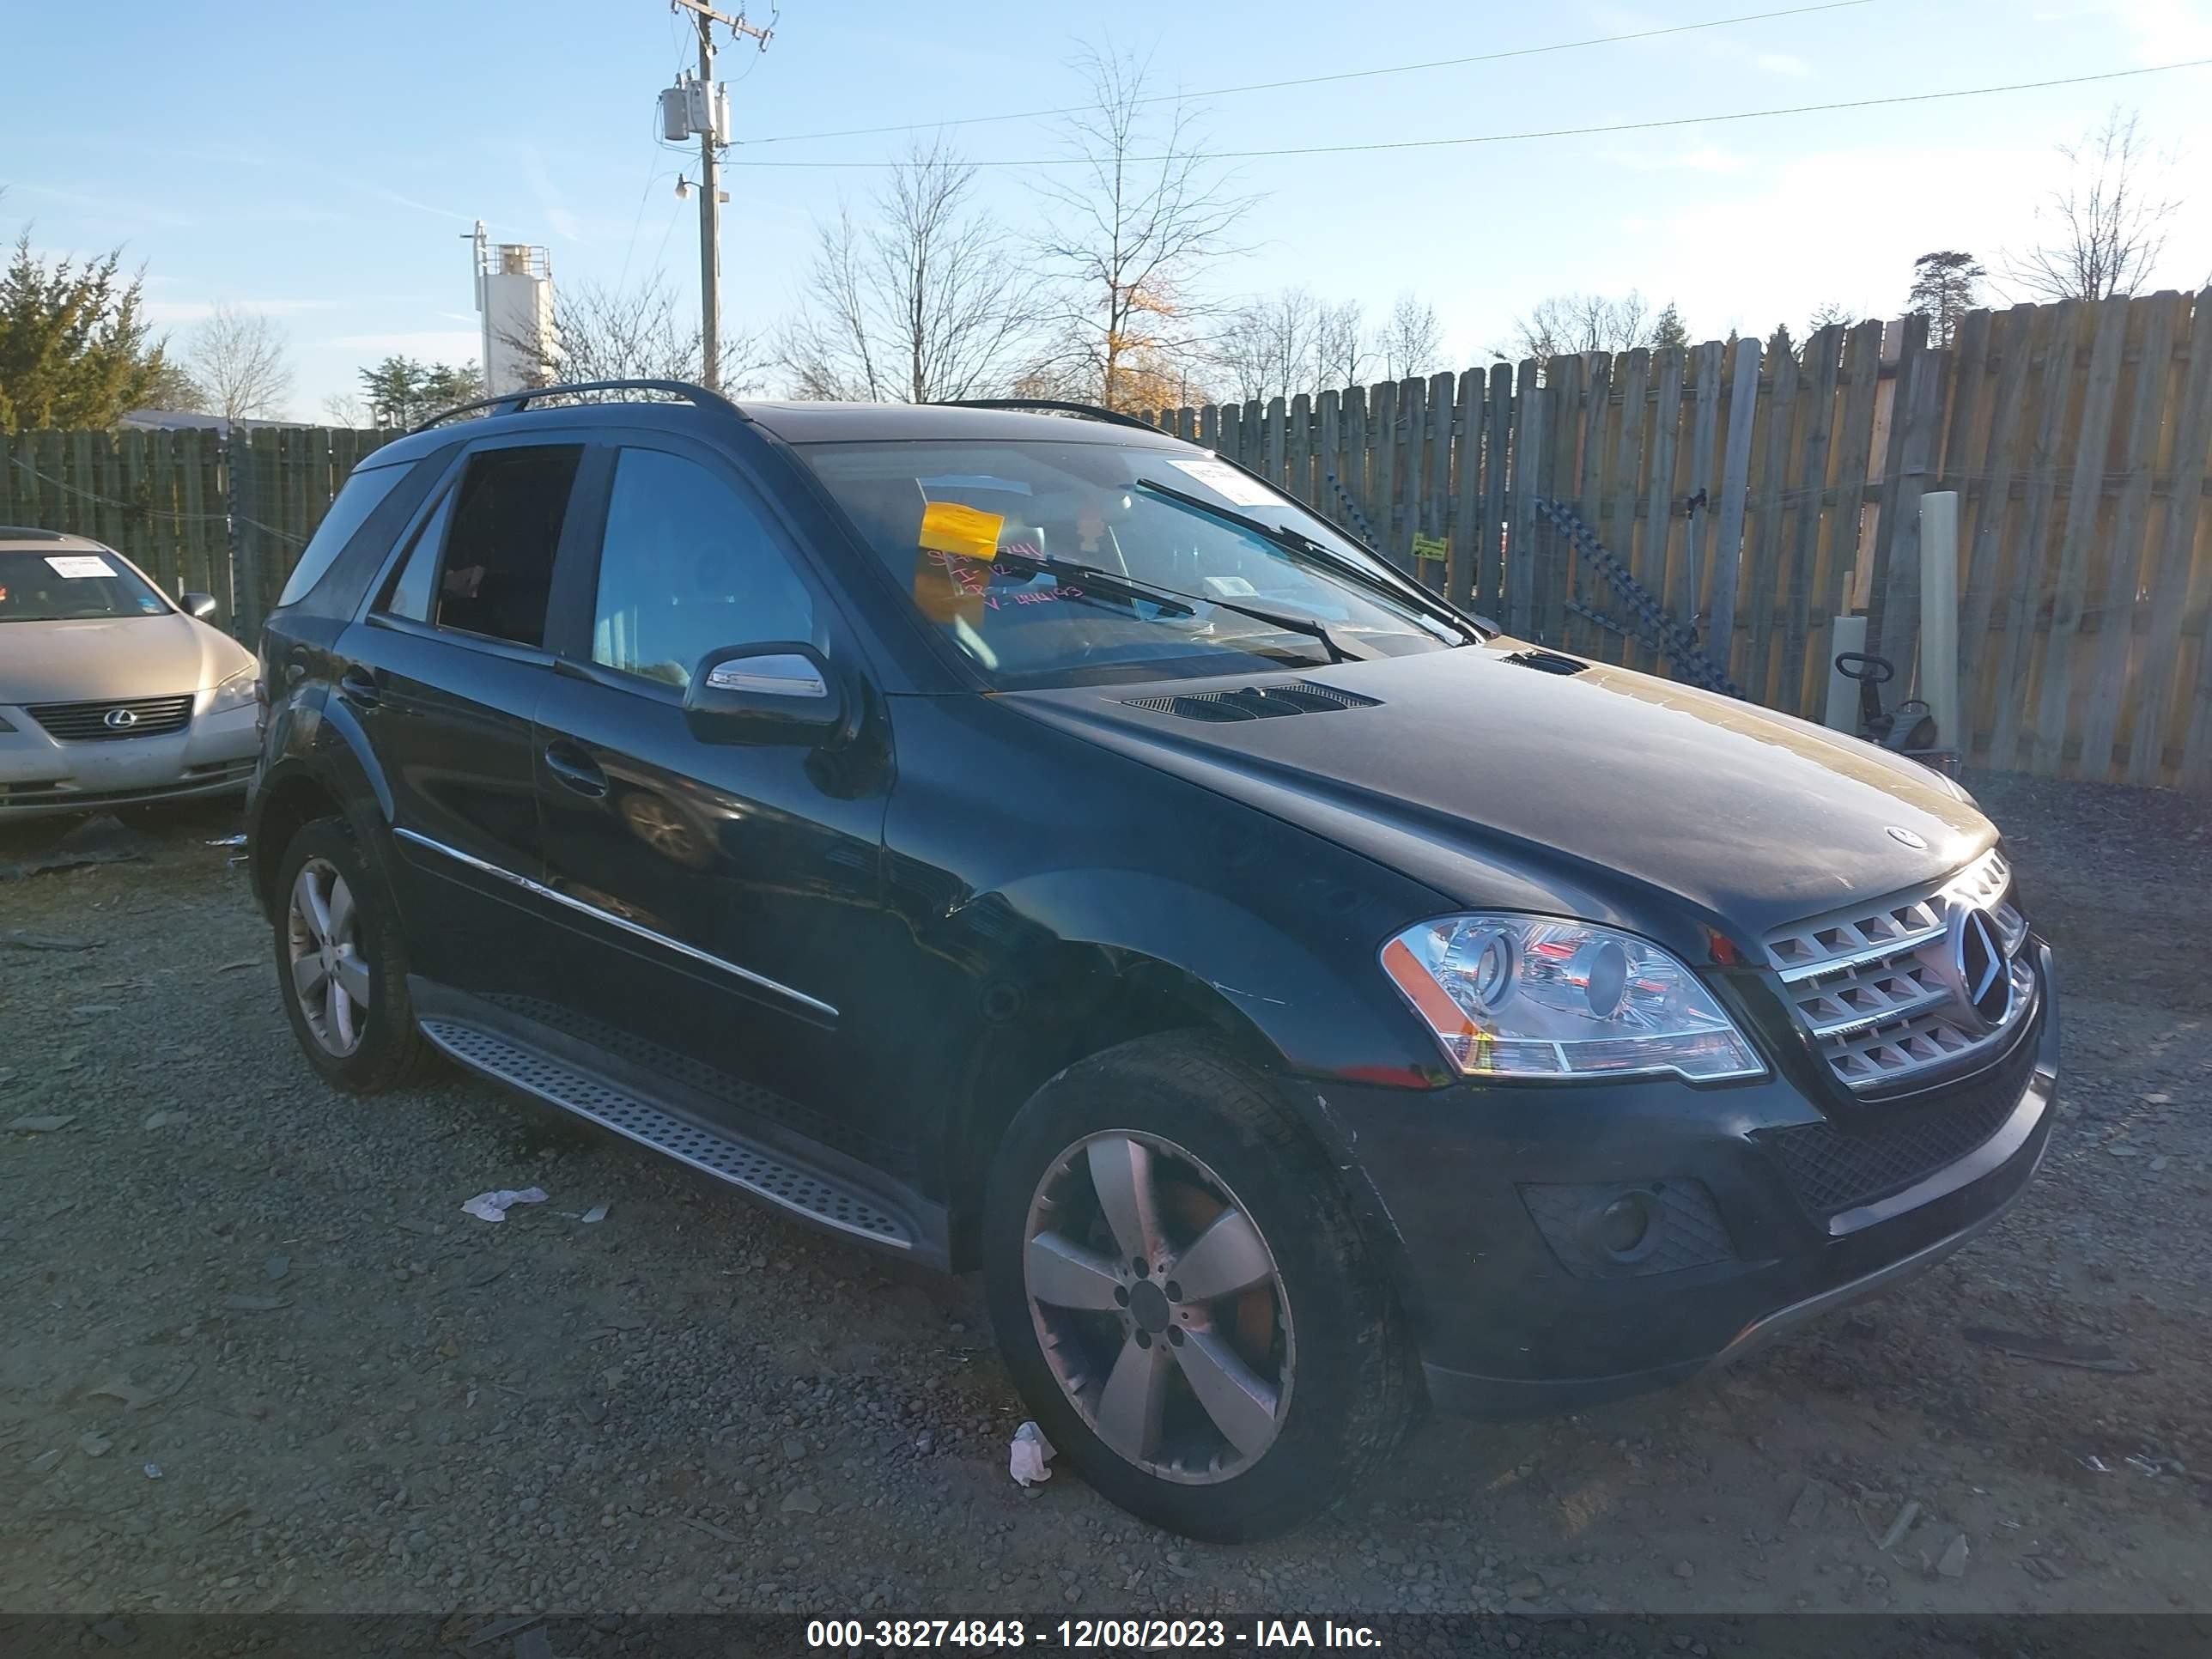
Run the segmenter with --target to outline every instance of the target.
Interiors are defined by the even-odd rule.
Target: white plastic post
[[[1863,652],[1866,644],[1867,618],[1863,615],[1838,616],[1832,622],[1827,695],[1824,722],[1828,727],[1850,734],[1858,733],[1858,685],[1835,668],[1833,656],[1848,652]]]
[[[1958,589],[1958,495],[1954,491],[1928,493],[1921,500],[1922,599],[1920,624],[1918,695],[1929,707],[1941,746],[1964,750],[1958,679],[1957,599]]]

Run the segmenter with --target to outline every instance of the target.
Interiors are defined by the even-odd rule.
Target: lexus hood
[[[214,687],[256,662],[251,653],[223,634],[179,612],[171,614],[69,621],[0,623],[0,705],[176,696]]]
[[[1009,694],[1003,700],[1027,714],[1312,830],[1418,879],[1457,904],[1558,912],[1650,930],[1652,892],[1666,895],[1753,946],[1767,930],[1860,897],[1881,895],[1953,872],[1996,841],[1996,830],[1948,781],[1902,757],[1807,722],[1654,677],[1557,655],[1500,637],[1488,644],[1289,674]]]

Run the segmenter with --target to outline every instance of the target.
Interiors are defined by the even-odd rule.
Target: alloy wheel
[[[324,1051],[340,1059],[353,1054],[362,1039],[371,999],[371,975],[360,945],[358,911],[344,877],[329,861],[317,857],[302,864],[292,888],[287,911],[287,940],[293,992],[309,1031]]]
[[[1212,1484],[1240,1474],[1267,1450],[1285,1420],[1292,1389],[1295,1349],[1290,1312],[1274,1255],[1243,1206],[1221,1178],[1186,1149],[1160,1137],[1119,1130],[1091,1136],[1066,1149],[1047,1170],[1034,1193],[1024,1237],[1024,1275],[1033,1320],[1047,1364],[1081,1418],[1116,1455],[1158,1478],[1185,1484]]]

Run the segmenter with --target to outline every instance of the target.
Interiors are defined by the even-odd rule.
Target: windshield
[[[167,614],[170,608],[162,598],[119,559],[100,552],[75,550],[57,552],[0,551],[0,623],[81,620]]]
[[[802,445],[800,452],[921,612],[999,686],[1010,687],[1249,672],[1443,650],[1472,636],[1443,606],[1392,592],[1376,560],[1293,501],[1210,455],[1110,442],[987,441]]]

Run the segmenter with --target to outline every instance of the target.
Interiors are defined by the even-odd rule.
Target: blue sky
[[[161,325],[181,332],[219,299],[276,314],[290,335],[301,418],[385,353],[469,358],[477,340],[464,236],[480,216],[496,238],[547,245],[557,280],[632,281],[659,267],[690,303],[696,286],[696,209],[672,194],[688,158],[656,143],[653,99],[690,50],[664,0],[391,0],[347,9],[235,0],[131,9],[127,26],[94,29],[79,8],[16,6],[4,31],[14,69],[0,111],[0,224],[54,252],[125,246]],[[2052,146],[2124,102],[2176,156],[2175,186],[2203,170],[2210,68],[2096,85],[1631,134],[1234,163],[1238,186],[1263,197],[1247,222],[1251,250],[1209,273],[1218,295],[1302,286],[1380,311],[1410,288],[1439,309],[1454,363],[1484,361],[1518,313],[1550,292],[1585,289],[1676,300],[1698,337],[1792,325],[1826,299],[1880,315],[1899,309],[1915,253],[1962,246],[1987,261],[2036,238],[2035,204],[2059,175]],[[1847,9],[1476,65],[1206,100],[1205,127],[1224,150],[1430,137],[1646,120],[2079,75],[2212,56],[2212,0],[1870,0]],[[1759,11],[1788,0],[1666,0],[1528,7],[1414,0],[1226,0],[1209,7],[1127,0],[1109,9],[999,1],[787,0],[769,52],[725,53],[742,137],[1038,109],[1080,95],[1067,58],[1086,40],[1150,51],[1162,89],[1206,88],[1530,46]],[[733,167],[724,252],[726,310],[737,326],[769,326],[799,295],[814,221],[881,177],[866,166],[843,170]],[[2161,285],[2194,288],[2212,275],[2212,190],[2200,190],[2174,221]],[[1054,154],[1049,124],[1022,120],[963,127],[951,136],[975,161]],[[881,162],[902,140],[875,137],[741,149],[733,158]],[[1030,170],[988,169],[981,198],[1019,230],[1038,219]]]

